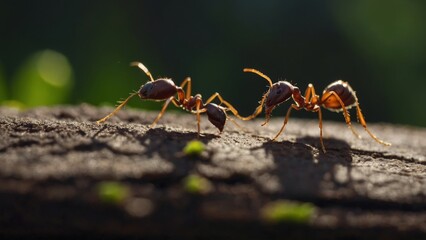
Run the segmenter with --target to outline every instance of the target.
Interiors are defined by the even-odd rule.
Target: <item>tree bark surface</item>
[[[368,239],[374,238],[393,239],[426,239],[426,129],[388,124],[369,124],[369,129],[379,137],[393,144],[389,147],[378,144],[357,124],[353,124],[364,138],[357,139],[344,123],[324,121],[324,142],[327,152],[323,154],[320,145],[317,119],[307,120],[291,118],[284,132],[277,141],[270,141],[282,125],[283,117],[275,118],[266,126],[261,127],[262,119],[245,122],[237,121],[244,131],[228,121],[222,134],[203,116],[201,126],[202,135],[197,139],[196,115],[167,112],[155,128],[148,127],[159,113],[124,109],[104,124],[98,125],[94,122],[110,112],[112,108],[98,108],[88,105],[72,106],[37,108],[21,112],[8,108],[0,108],[0,236],[7,237],[89,236],[93,238],[137,237],[157,239],[165,237],[210,239],[224,238],[235,239],[331,239],[335,238]],[[281,200],[314,204],[315,210],[307,222],[295,223],[290,221],[268,222],[261,214],[268,205]],[[99,185],[106,181],[118,182],[130,191],[125,200],[115,204],[104,203],[99,195]],[[199,194],[188,191],[185,181],[190,176],[198,176],[208,182],[208,191]],[[186,156],[182,150],[190,140],[201,140],[207,147],[200,156]]]

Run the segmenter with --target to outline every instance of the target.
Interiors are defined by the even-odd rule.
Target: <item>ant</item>
[[[187,77],[180,86],[176,86],[172,79],[164,78],[154,79],[148,69],[141,62],[133,62],[129,65],[137,67],[143,71],[149,78],[148,82],[140,87],[139,91],[133,93],[116,107],[111,113],[96,122],[98,124],[102,123],[114,115],[133,97],[137,95],[143,100],[165,101],[165,102],[160,112],[150,127],[153,128],[163,115],[169,104],[172,103],[177,107],[179,107],[196,115],[198,131],[198,135],[200,135],[200,114],[206,112],[208,117],[208,120],[222,132],[227,118],[230,119],[235,125],[240,126],[232,119],[227,116],[226,111],[230,110],[234,115],[238,116],[238,111],[228,102],[223,99],[219,93],[214,94],[204,103],[203,103],[201,94],[191,95],[191,78]],[[210,103],[216,98],[220,99],[220,104]],[[183,89],[186,84],[186,94]],[[226,107],[219,106],[223,103]],[[177,98],[173,97],[177,94]]]
[[[317,112],[319,117],[320,139],[321,146],[324,153],[326,152],[322,137],[322,116],[321,107],[336,112],[342,111],[347,125],[352,130],[353,134],[359,138],[361,137],[352,126],[348,110],[354,106],[356,107],[357,116],[360,123],[371,137],[377,142],[390,147],[391,144],[377,138],[367,127],[366,121],[361,111],[355,92],[348,83],[341,80],[338,80],[330,84],[325,88],[321,97],[315,93],[314,85],[309,84],[304,96],[302,96],[299,88],[286,81],[279,81],[273,84],[270,78],[258,70],[244,67],[243,72],[250,72],[258,75],[268,81],[269,85],[269,89],[263,96],[258,106],[253,114],[245,118],[244,120],[249,120],[255,117],[261,113],[263,107],[265,107],[266,120],[262,125],[263,126],[269,122],[272,111],[280,104],[286,101],[291,97],[295,103],[292,103],[288,110],[284,120],[284,122],[280,130],[272,140],[276,140],[283,131],[287,123],[292,109],[298,110],[305,109],[306,111]]]

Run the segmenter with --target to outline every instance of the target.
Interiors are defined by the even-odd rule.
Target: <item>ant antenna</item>
[[[126,99],[117,106],[116,109],[105,117],[95,122],[98,124],[101,124],[102,123],[114,115],[125,105],[126,105],[129,100],[133,97],[139,93],[135,92],[133,93]]]
[[[150,78],[150,82],[151,80],[153,83],[154,79],[148,69],[140,62],[132,62],[131,61],[130,66],[134,66],[139,68],[140,69],[145,72],[145,74]]]
[[[271,88],[273,84],[270,78],[261,72],[255,69],[248,68],[244,68],[243,71],[244,72],[251,72],[256,74],[260,76],[266,80],[267,80]]]

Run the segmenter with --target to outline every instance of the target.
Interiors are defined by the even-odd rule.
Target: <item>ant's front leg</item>
[[[103,118],[95,122],[98,124],[100,124],[104,122],[108,119],[114,115],[124,106],[125,106],[130,99],[138,94],[136,91],[135,93],[133,93],[126,99],[117,106],[116,109],[115,109],[109,114]]]
[[[315,103],[313,104],[315,104],[318,98],[318,97],[315,92],[314,86],[312,84],[308,84],[308,86],[305,92],[305,97],[304,95],[305,101],[305,103],[313,103],[313,100]]]
[[[170,103],[171,102],[173,102],[176,106],[174,99],[175,101],[174,97],[171,97],[167,99],[162,108],[160,112],[154,121],[150,126],[150,128],[153,128],[163,115],[166,109]]]
[[[285,127],[287,123],[292,109],[298,110],[303,109],[295,104],[292,104],[289,108],[286,115],[282,126],[280,130],[272,140],[273,141],[275,141],[284,130]]]
[[[326,153],[326,151],[324,145],[322,135],[323,137],[322,118],[322,112],[320,106],[318,105],[318,101],[319,97],[320,96],[316,95],[314,87],[312,84],[308,84],[308,86],[305,92],[305,97],[304,95],[305,101],[305,105],[309,105],[310,109],[311,107],[313,112],[318,112],[319,123],[320,135],[320,141],[323,152]]]

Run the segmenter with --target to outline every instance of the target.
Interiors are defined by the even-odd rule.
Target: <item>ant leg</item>
[[[308,86],[305,92],[305,96],[304,94],[305,100],[305,104],[307,101],[311,102],[311,95],[313,98],[316,94],[315,95],[315,90],[312,84],[308,84]]]
[[[318,107],[318,113],[319,121],[320,137],[320,141],[323,152],[326,153],[325,147],[323,141],[322,132],[323,134],[322,127],[322,112],[320,107]]]
[[[289,108],[285,117],[284,122],[280,130],[272,140],[273,141],[275,141],[278,137],[283,131],[287,123],[292,109],[298,110],[302,109],[301,108],[294,104],[292,104]]]
[[[185,99],[189,99],[191,95],[191,89],[192,91],[191,82],[192,82],[190,77],[186,77],[188,78],[185,78],[183,82],[181,83],[180,87],[183,88],[184,88],[186,84],[187,86],[186,92]]]
[[[134,66],[137,67],[143,71],[150,79],[153,83],[154,79],[152,76],[152,75],[147,68],[148,67],[146,67],[140,62],[132,62],[131,61],[130,66]]]
[[[372,133],[368,130],[366,122],[364,117],[359,106],[359,104],[360,103],[356,102],[356,106],[358,119],[360,123],[371,137],[377,142],[386,146],[390,146],[392,144],[387,142],[386,142],[378,138]]]
[[[308,84],[308,87],[305,92],[305,101],[308,101],[308,103],[315,104],[314,112],[315,111],[319,112],[318,113],[319,122],[320,136],[320,141],[323,152],[326,153],[325,147],[323,142],[323,138],[322,119],[322,113],[321,109],[319,105],[317,105],[318,97],[315,92],[314,86],[312,84]]]
[[[98,124],[105,122],[105,121],[114,115],[125,105],[126,105],[129,100],[134,96],[138,94],[138,93],[134,92],[136,93],[133,93],[126,99],[117,106],[116,109],[112,110],[114,111],[112,112],[103,118],[95,122]]]
[[[201,99],[197,98],[196,101],[196,112],[197,122],[197,126],[198,138],[200,135],[200,113],[201,103],[202,105]]]
[[[254,118],[261,113],[264,101],[265,101],[266,97],[266,95],[263,97],[261,101],[259,106],[258,106],[253,114],[247,117],[244,117],[240,115],[239,114],[235,107],[233,107],[230,103],[223,99],[221,95],[217,92],[211,96],[206,102],[205,104],[207,104],[211,102],[216,98],[219,98],[220,102],[220,104],[224,104],[233,114],[234,115],[241,120],[245,120],[244,121],[253,119]]]
[[[343,102],[336,92],[332,91],[330,92],[329,92],[324,95],[323,95],[322,99],[327,100],[327,98],[333,95],[337,99],[343,110],[343,113],[345,120],[346,123],[353,133],[357,138],[361,139],[361,137],[358,133],[353,127],[351,123],[350,116]]]
[[[180,103],[178,101],[178,99],[177,101],[174,97],[172,100],[172,102],[177,108],[181,108]]]
[[[241,119],[242,118],[244,118],[238,114],[238,112],[235,107],[234,107],[228,102],[224,100],[218,92],[216,92],[210,97],[209,97],[205,103],[206,104],[207,104],[213,101],[215,98],[219,98],[220,102],[220,104],[224,104],[234,115]]]
[[[319,97],[316,93],[315,90],[314,86],[312,84],[308,84],[308,86],[305,92],[305,97],[304,95],[305,101],[305,103],[309,103],[314,105],[318,105]]]
[[[171,98],[167,99],[162,108],[160,112],[154,121],[150,126],[152,128],[153,128],[163,115],[166,109],[170,103],[171,102],[173,101],[174,104],[174,97],[169,97]]]

